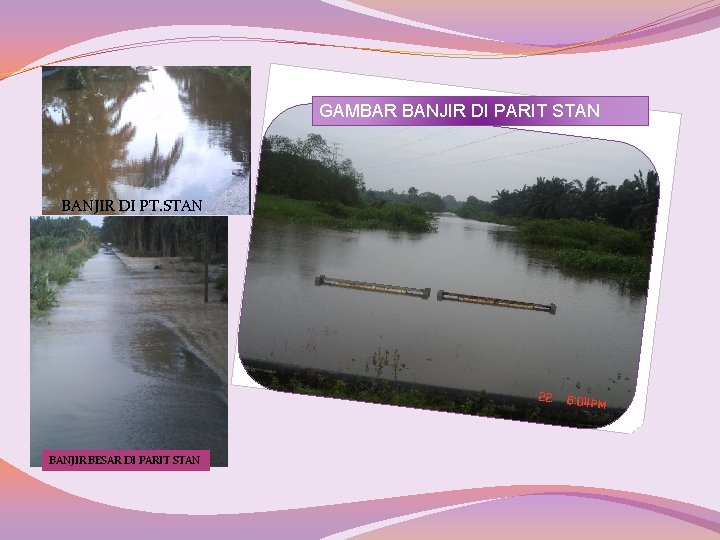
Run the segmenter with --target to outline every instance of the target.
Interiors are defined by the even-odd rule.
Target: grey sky
[[[93,225],[101,228],[104,217],[105,216],[90,216],[84,215],[86,216],[82,216],[82,217]]]
[[[579,179],[583,182],[590,176],[595,176],[608,183],[618,185],[641,170],[644,174],[654,167],[644,154],[632,146],[622,143],[492,127],[332,127],[312,126],[310,104],[288,109],[269,126],[267,135],[283,135],[292,139],[305,138],[308,133],[318,133],[330,144],[337,143],[338,156],[350,158],[357,170],[363,173],[367,188],[383,191],[392,188],[401,193],[414,185],[420,192],[431,191],[442,196],[450,194],[463,202],[470,194],[487,201],[499,190],[521,188],[526,184],[534,184],[537,177]]]

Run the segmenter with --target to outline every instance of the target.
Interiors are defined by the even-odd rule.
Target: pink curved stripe
[[[421,3],[404,0],[356,0],[348,3],[376,12],[378,17],[392,17],[443,28],[454,32],[476,35],[509,43],[534,45],[543,47],[569,45],[604,39],[635,29],[642,29],[651,24],[654,33],[664,32],[668,24],[693,25],[697,16],[702,19],[716,17],[720,6],[716,0],[661,0],[650,3],[634,3],[623,0],[588,0],[581,2],[556,0],[548,2],[538,2],[531,0],[492,0],[480,3],[471,3],[464,0],[450,0],[440,3]]]
[[[616,0],[610,3],[595,0],[591,2],[514,0],[477,3],[458,0],[433,4],[402,1],[361,0],[356,3],[394,16],[464,33],[504,40],[490,41],[381,19],[334,6],[319,0],[308,0],[304,2],[273,1],[238,4],[229,0],[206,0],[193,11],[167,10],[163,5],[131,0],[127,0],[113,17],[107,17],[102,3],[74,2],[39,16],[32,3],[18,2],[5,6],[0,28],[0,78],[35,62],[47,54],[93,38],[134,29],[175,25],[228,25],[310,32],[328,36],[297,46],[326,46],[334,44],[336,36],[397,43],[399,49],[425,53],[438,52],[442,49],[499,55],[547,54],[553,46],[567,44],[555,53],[567,53],[609,50],[661,42],[700,33],[720,26],[720,0],[710,0],[706,2],[671,0],[642,4],[642,9],[631,2]],[[238,39],[252,37],[239,29],[230,36]],[[614,33],[638,28],[630,34],[612,37]],[[587,39],[601,39],[598,43],[576,44]],[[543,45],[523,45],[536,42]]]
[[[643,530],[648,536],[661,538],[669,530],[682,532],[682,537],[691,540],[720,532],[720,512],[661,498],[604,489],[561,486],[510,486],[470,489],[301,509],[244,514],[209,516],[168,515],[116,508],[78,497],[49,486],[0,460],[0,521],[3,538],[73,538],[77,540],[96,539],[170,537],[179,540],[197,538],[316,539],[395,517],[467,503],[488,501],[417,518],[394,527],[425,531],[442,526],[444,539],[464,538],[462,530],[477,531],[491,525],[507,532],[504,538],[523,537],[528,528],[540,526],[545,518],[578,515],[582,522],[566,521],[564,532],[575,534],[579,526],[600,531],[609,522],[620,523],[617,530],[629,532]],[[383,528],[381,538],[393,538],[397,529]]]

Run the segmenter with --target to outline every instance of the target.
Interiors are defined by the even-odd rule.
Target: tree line
[[[420,193],[416,187],[411,186],[406,193],[396,193],[392,188],[385,191],[367,190],[364,194],[364,199],[372,203],[376,203],[380,201],[385,201],[403,204],[414,204],[418,205],[428,212],[435,213],[456,210],[460,205],[451,194],[443,197],[433,192],[424,192]]]
[[[187,257],[199,261],[203,260],[206,245],[211,258],[215,260],[227,261],[228,229],[226,217],[218,216],[191,217],[187,216],[122,216],[122,217],[104,217],[100,238],[101,242],[109,242],[118,246],[130,256]]]
[[[82,240],[96,240],[99,233],[99,228],[94,226],[80,216],[74,216],[67,218],[60,218],[45,216],[32,218],[30,222],[30,240],[40,237],[50,237],[59,239],[68,244],[76,243]]]
[[[111,243],[120,247],[129,256],[188,257],[203,264],[204,272],[204,301],[209,302],[209,263],[227,263],[228,237],[228,219],[223,216],[208,216],[196,217],[180,216],[176,217],[140,216],[128,216],[126,217],[105,217],[101,230],[101,241]],[[225,269],[217,279],[216,286],[221,291],[223,301],[227,301],[228,283],[228,275]]]
[[[657,217],[660,190],[658,174],[653,170],[648,170],[644,178],[641,170],[631,179],[625,179],[621,185],[610,185],[596,177],[590,177],[583,183],[579,180],[569,181],[563,178],[555,177],[549,179],[537,177],[535,184],[511,191],[506,189],[500,190],[492,198],[492,202],[482,201],[470,196],[458,213],[466,218],[484,212],[490,212],[498,216],[550,219],[576,219],[582,221],[601,221],[620,228],[639,230],[654,230]]]
[[[264,138],[262,146],[262,157],[260,165],[258,187],[259,192],[277,195],[283,195],[296,199],[338,203],[350,206],[358,206],[365,189],[363,174],[356,170],[350,159],[338,155],[337,146],[331,146],[320,134],[310,134],[304,139],[292,140],[286,136],[272,135]]]
[[[312,133],[305,137],[294,140],[282,135],[269,135],[263,141],[258,187],[260,193],[283,195],[296,199],[320,201],[326,203],[338,203],[350,206],[358,206],[366,204],[379,206],[386,202],[419,206],[428,212],[436,213],[456,210],[461,204],[451,195],[442,196],[431,192],[420,193],[416,187],[410,187],[407,192],[397,193],[392,189],[381,191],[367,189],[364,180],[364,175],[355,168],[351,159],[342,157],[338,152],[339,144],[327,142],[321,135]]]
[[[537,177],[535,183],[512,191],[507,189],[498,190],[490,202],[470,196],[462,203],[450,195],[422,192],[412,185],[406,192],[398,193],[393,189],[383,191],[367,189],[361,172],[357,171],[350,160],[339,155],[337,144],[327,142],[320,134],[310,134],[303,138],[292,140],[286,136],[272,135],[264,139],[258,186],[258,192],[320,202],[332,210],[333,203],[356,207],[381,208],[388,203],[421,209],[432,214],[450,211],[464,218],[488,220],[503,218],[570,219],[599,222],[625,229],[641,231],[646,239],[652,238],[657,217],[660,190],[658,174],[653,170],[648,170],[645,175],[640,171],[618,185],[610,185],[593,175],[584,182],[556,177]]]

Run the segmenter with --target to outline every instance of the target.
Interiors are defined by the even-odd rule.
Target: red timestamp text
[[[587,396],[578,396],[568,395],[566,399],[566,403],[568,406],[572,406],[590,408],[607,409],[607,400],[600,400],[595,398],[591,398]]]
[[[540,391],[538,397],[538,401],[544,403],[552,403],[553,395],[551,392]]]

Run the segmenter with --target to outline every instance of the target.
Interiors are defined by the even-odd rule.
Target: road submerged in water
[[[40,466],[42,449],[210,449],[212,466],[227,466],[227,382],[187,337],[173,320],[172,313],[175,297],[184,289],[176,283],[187,277],[131,272],[113,252],[100,252],[86,262],[79,278],[69,283],[58,294],[58,306],[31,323],[31,466]],[[227,342],[226,326],[218,329],[218,338]],[[198,317],[203,318],[203,310],[199,309]]]

